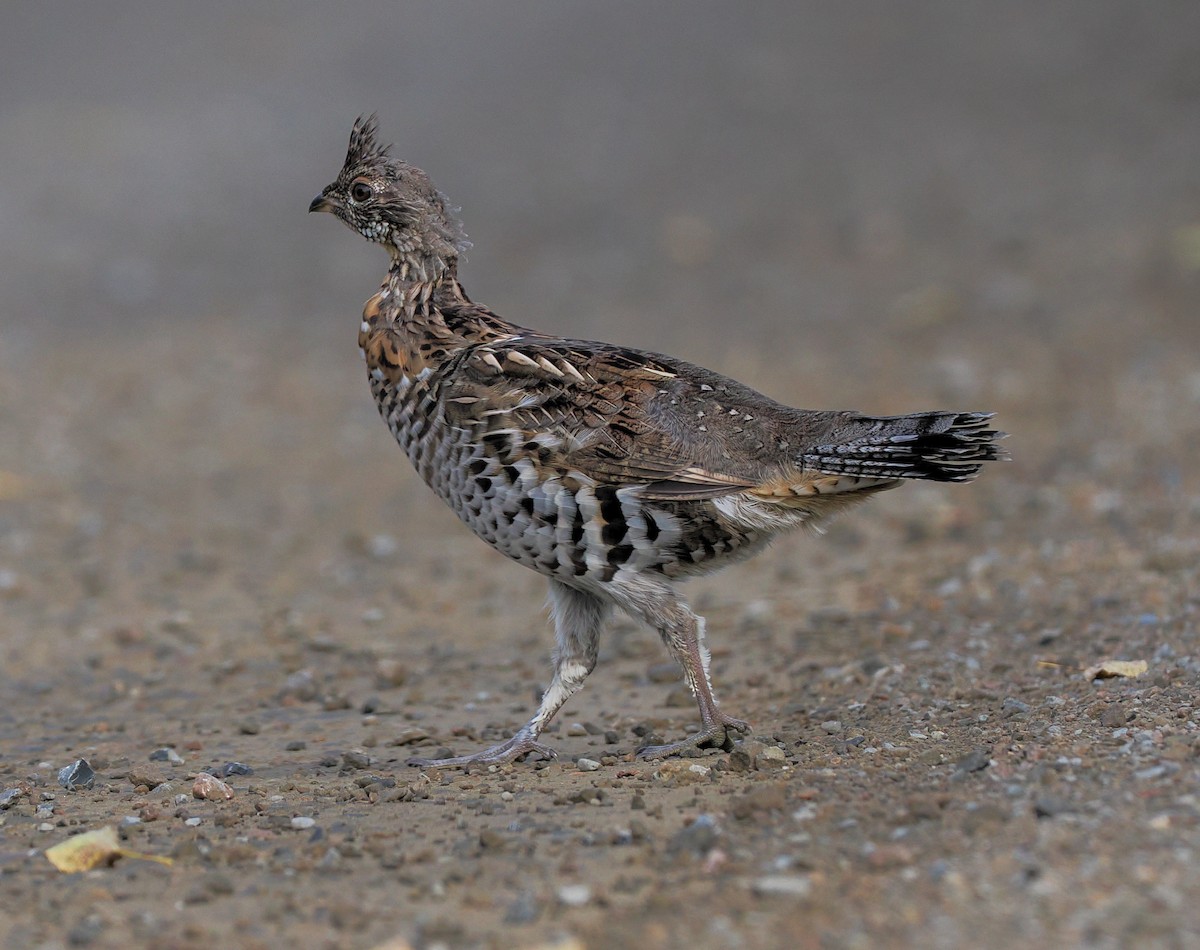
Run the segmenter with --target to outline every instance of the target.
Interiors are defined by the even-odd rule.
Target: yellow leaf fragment
[[[73,836],[47,849],[44,854],[56,868],[68,874],[88,870],[103,865],[111,864],[120,854],[121,849],[115,827],[109,826],[100,829]]]
[[[73,836],[47,849],[44,856],[59,870],[66,873],[75,873],[110,865],[119,857],[157,861],[168,866],[173,863],[170,858],[140,853],[123,848],[119,842],[116,828],[111,825],[96,830]]]
[[[1087,668],[1084,672],[1084,678],[1090,680],[1123,677],[1135,678],[1146,672],[1148,668],[1147,662],[1143,660],[1131,661],[1107,660]]]

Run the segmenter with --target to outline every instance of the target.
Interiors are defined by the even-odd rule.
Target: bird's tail
[[[972,412],[926,412],[890,417],[842,416],[827,434],[823,443],[802,453],[799,460],[805,468],[825,473],[888,479],[925,479],[948,482],[966,482],[976,477],[985,462],[1007,459],[1007,454],[995,443],[1007,434],[988,427],[993,414]]]

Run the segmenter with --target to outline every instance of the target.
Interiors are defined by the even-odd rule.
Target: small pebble
[[[377,660],[375,666],[375,677],[377,687],[382,688],[400,687],[409,679],[409,671],[405,664],[394,658],[385,657]]]
[[[557,892],[558,901],[567,907],[582,907],[589,903],[592,897],[591,888],[585,884],[578,884],[574,885],[565,885],[560,887]]]
[[[505,847],[506,842],[505,837],[493,828],[485,828],[480,832],[479,841],[481,846],[490,850],[499,850]]]
[[[149,761],[165,761],[177,765],[184,763],[184,759],[171,747],[164,747],[152,751],[149,756]]]
[[[730,812],[737,820],[756,820],[769,813],[786,811],[788,803],[780,783],[765,783],[761,786],[751,789],[731,802]]]
[[[600,767],[600,762],[589,758],[581,757],[576,762],[577,768],[581,771],[597,771]]]
[[[287,677],[281,692],[281,698],[303,701],[311,701],[317,698],[319,690],[312,669],[301,669]]]
[[[1127,714],[1123,706],[1119,703],[1114,703],[1106,708],[1100,717],[1100,722],[1103,726],[1116,729],[1125,726],[1128,719]]]
[[[729,770],[733,772],[749,772],[753,765],[753,759],[744,749],[738,748],[729,754],[728,765]]]
[[[89,913],[67,931],[67,945],[72,946],[86,946],[93,945],[103,935],[106,924],[105,919],[98,914]]]
[[[9,809],[23,793],[22,789],[14,787],[7,789],[0,793],[0,809]]]
[[[1045,795],[1037,798],[1034,804],[1034,811],[1037,818],[1049,818],[1074,811],[1074,806],[1066,800],[1053,795]]]
[[[565,731],[566,735],[571,737],[584,736],[588,734],[587,730],[582,723],[577,722],[569,724]]]
[[[715,843],[719,833],[715,818],[708,814],[701,814],[688,825],[673,835],[666,845],[667,854],[690,852],[698,856],[705,855]]]
[[[307,816],[297,816],[290,819],[290,826],[295,829],[302,830],[312,828],[316,823],[314,818]]]
[[[409,727],[402,730],[386,743],[391,746],[403,746],[423,741],[430,737],[428,731],[418,727]]]
[[[759,752],[753,761],[756,769],[764,771],[782,768],[787,765],[787,757],[783,749],[773,745],[768,745]]]
[[[955,763],[955,771],[964,774],[984,770],[990,763],[990,749],[976,749],[964,756]]]
[[[225,778],[232,775],[248,775],[253,774],[254,769],[250,766],[240,762],[230,761],[221,766],[205,770],[219,778]]]
[[[131,767],[126,777],[133,786],[144,786],[149,789],[155,789],[161,787],[166,780],[166,776],[158,767],[140,764]]]
[[[227,784],[212,774],[201,772],[196,776],[192,791],[193,796],[198,799],[218,801],[231,799],[235,796],[233,789]]]
[[[510,924],[526,924],[535,922],[540,915],[541,909],[535,897],[526,891],[508,905],[504,917],[504,922]]]
[[[398,540],[393,536],[386,534],[375,534],[366,543],[367,553],[376,560],[386,560],[395,556],[400,548]]]
[[[57,777],[58,784],[70,791],[80,788],[90,789],[94,786],[96,776],[94,771],[86,759],[80,759],[58,771]]]
[[[765,875],[755,879],[750,884],[751,891],[760,896],[781,896],[799,898],[808,897],[813,887],[811,881],[808,877],[795,875],[777,875]]]

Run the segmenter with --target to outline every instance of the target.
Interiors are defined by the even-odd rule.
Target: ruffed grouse
[[[812,411],[786,407],[731,379],[672,357],[596,342],[558,338],[511,324],[467,297],[456,271],[465,236],[449,204],[423,171],[393,158],[377,140],[374,116],[356,121],[342,171],[311,203],[309,211],[327,211],[389,252],[390,268],[381,290],[366,303],[358,338],[379,412],[425,482],[479,537],[512,559],[548,577],[556,641],[553,677],[534,716],[511,739],[481,752],[447,759],[413,759],[412,764],[448,766],[511,761],[530,753],[555,754],[537,740],[553,716],[580,687],[596,663],[600,628],[614,605],[653,626],[680,665],[700,710],[701,728],[684,740],[638,750],[648,759],[708,745],[732,749],[732,736],[748,726],[721,711],[713,694],[702,620],[679,599],[674,582],[723,567],[758,551],[784,530],[818,523],[832,513],[909,478],[963,483],[975,477],[983,463],[1001,457],[987,413],[949,411],[876,418],[849,411]]]

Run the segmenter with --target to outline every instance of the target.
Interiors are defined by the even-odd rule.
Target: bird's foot
[[[518,735],[504,742],[472,754],[440,759],[414,757],[406,760],[406,764],[424,768],[450,768],[474,765],[489,765],[513,762],[529,754],[536,753],[548,759],[556,757],[557,753],[554,749],[538,742],[534,738]]]
[[[734,747],[733,734],[746,734],[750,729],[750,723],[716,712],[713,717],[713,721],[699,732],[677,742],[644,747],[636,751],[636,756],[641,759],[656,759],[679,754],[696,749],[719,748],[726,752],[732,751]]]

